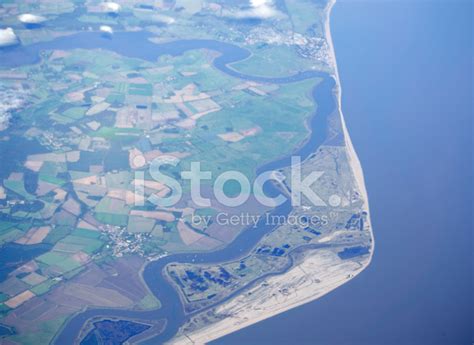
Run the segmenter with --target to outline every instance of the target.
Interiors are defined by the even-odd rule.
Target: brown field
[[[126,196],[126,203],[127,205],[131,205],[141,203],[139,204],[144,203],[145,199],[145,197],[141,195],[134,193],[130,191],[127,191]]]
[[[75,162],[79,161],[80,157],[80,151],[71,151],[66,153],[66,160],[69,162]]]
[[[229,142],[237,142],[245,138],[244,136],[237,132],[230,132],[228,133],[218,134],[219,137],[223,140]]]
[[[76,221],[76,216],[66,211],[61,209],[59,212],[55,213],[51,221],[52,224],[74,224]]]
[[[27,157],[28,161],[37,161],[44,162],[42,161],[66,163],[66,154],[64,153],[47,153],[43,154],[38,154],[30,155]]]
[[[27,168],[35,172],[39,172],[42,166],[43,166],[43,162],[41,161],[35,161],[27,160],[24,165]]]
[[[136,148],[134,148],[129,151],[129,164],[132,169],[137,169],[141,168],[146,165],[146,160],[141,151]]]
[[[146,211],[132,210],[130,213],[131,216],[140,216],[145,218],[149,218],[166,221],[167,222],[172,222],[175,220],[175,216],[172,214],[167,212],[159,211]]]
[[[129,83],[138,84],[147,84],[148,82],[145,78],[141,77],[136,77],[134,78],[130,78],[128,79]]]
[[[38,186],[36,190],[36,195],[41,196],[43,196],[56,189],[59,186],[49,183],[45,182],[40,180],[39,182],[38,180]]]
[[[67,211],[77,216],[81,213],[81,205],[75,200],[71,198],[70,197],[62,207]]]
[[[195,127],[196,123],[196,120],[192,119],[193,118],[189,118],[178,122],[176,125],[177,126],[181,128],[187,129],[191,129]]]
[[[149,151],[145,153],[144,152],[144,156],[147,162],[151,162],[152,161],[156,158],[164,154],[161,151],[157,150],[151,150],[153,151]]]
[[[203,112],[216,111],[221,109],[221,107],[215,101],[210,98],[207,99],[201,100],[200,100],[192,102],[191,104],[199,113]]]
[[[214,102],[210,97],[209,99],[201,100],[196,101],[191,103],[192,105],[198,112],[191,117],[195,120],[196,120],[204,116],[211,113],[216,112],[222,109],[218,103]]]
[[[69,93],[66,95],[66,99],[71,102],[78,102],[83,100],[84,98],[84,93],[81,91],[77,91],[79,92],[73,92]]]
[[[80,251],[76,253],[72,256],[72,259],[79,263],[84,264],[88,263],[90,260],[90,256],[87,254],[81,251]]]
[[[21,305],[22,304],[35,296],[31,291],[27,290],[12,298],[11,298],[5,302],[6,303],[4,304],[13,309]]]
[[[15,181],[23,181],[24,177],[24,174],[19,172],[14,172],[9,175],[8,180]]]
[[[60,283],[46,294],[37,297],[33,296],[28,299],[31,294],[26,294],[20,297],[24,302],[2,319],[2,324],[13,327],[20,333],[26,333],[33,334],[38,331],[38,326],[42,323],[68,317],[82,310],[88,306],[94,307],[129,308],[138,308],[142,300],[148,293],[139,276],[140,270],[144,263],[144,259],[137,257],[128,257],[101,264],[101,267],[93,263],[88,264],[83,272],[71,279]],[[58,329],[53,328],[50,332],[55,333]]]
[[[124,296],[118,292],[114,290],[95,286],[90,286],[82,284],[74,283],[70,283],[65,286],[63,293],[66,295],[72,296],[75,298],[81,299],[92,305],[107,307],[125,307],[130,306],[134,303],[130,299]]]
[[[39,227],[30,229],[24,236],[19,239],[14,242],[16,243],[25,245],[29,245],[41,243],[51,230],[51,228],[47,226],[42,226],[44,227]]]
[[[188,246],[198,241],[204,237],[206,237],[205,236],[196,232],[187,226],[184,222],[184,221],[180,220],[177,225],[177,228],[179,232],[180,237],[184,244],[188,245]]]
[[[110,105],[109,103],[104,102],[102,103],[96,104],[91,107],[86,113],[87,116],[90,116],[95,115],[104,111],[107,110]]]
[[[71,181],[75,184],[90,185],[94,185],[98,184],[99,181],[98,176],[94,175],[93,176],[87,177],[82,178]]]
[[[224,244],[224,242],[218,240],[211,237],[205,236],[204,236],[199,240],[197,241],[192,245],[204,250],[208,250],[216,248]]]
[[[84,221],[97,228],[101,226],[101,223],[96,220],[93,215],[89,212],[90,213],[86,213],[83,218]]]
[[[107,193],[107,197],[112,198],[123,200],[127,200],[127,195],[128,191],[127,190],[119,189],[109,189]]]
[[[55,200],[59,200],[63,201],[67,194],[67,192],[60,188],[54,190],[55,194],[54,198]]]
[[[166,154],[174,157],[182,159],[183,158],[185,158],[191,155],[191,153],[189,152],[167,152]]]
[[[174,120],[179,119],[179,112],[176,110],[170,110],[172,111],[158,112],[154,112],[152,115],[152,117],[153,121],[162,122],[170,120]]]
[[[33,272],[26,276],[27,277],[22,278],[23,281],[32,286],[37,285],[47,280],[47,278],[35,272]]]
[[[266,92],[255,87],[249,87],[248,89],[253,92],[257,94],[257,95],[264,96],[268,94]]]
[[[11,297],[19,294],[25,291],[29,288],[29,285],[28,285],[19,279],[14,276],[10,276],[9,278],[1,283],[0,284],[0,292],[5,294]]]
[[[261,132],[261,128],[257,126],[258,127],[254,127],[244,130],[243,129],[240,133],[244,136],[246,137],[250,136],[254,136]]]
[[[132,107],[123,107],[118,110],[116,114],[116,118],[115,127],[118,128],[133,128],[136,121],[135,120],[137,116],[137,114],[136,110]]]
[[[38,266],[36,262],[32,260],[16,269],[12,274],[12,275],[16,275],[15,276],[20,273],[30,273],[36,271],[38,268]]]
[[[80,228],[89,230],[93,230],[97,231],[98,230],[97,227],[83,220],[80,220],[77,226],[77,228]]]
[[[150,180],[146,180],[142,181],[138,180],[133,180],[132,183],[133,186],[137,186],[141,185],[145,187],[147,189],[146,192],[148,194],[154,193],[159,197],[163,197],[167,195],[170,191],[169,187],[159,182]]]
[[[49,59],[51,60],[60,59],[66,57],[70,55],[70,52],[69,52],[62,50],[54,50]]]
[[[259,127],[251,127],[253,128],[246,129],[239,132],[232,132],[220,134],[217,135],[223,140],[229,142],[237,142],[247,137],[254,136],[261,132],[261,128]]]

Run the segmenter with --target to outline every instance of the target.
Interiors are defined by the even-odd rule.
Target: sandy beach
[[[336,0],[330,0],[326,11],[327,15],[325,26],[325,34],[328,44],[333,67],[334,67],[334,75],[337,87],[338,108],[341,119],[346,145],[346,150],[349,160],[351,168],[359,190],[365,202],[365,207],[368,214],[367,220],[369,223],[372,241],[372,247],[369,264],[372,258],[375,246],[375,242],[373,234],[373,230],[371,224],[369,201],[368,195],[365,184],[365,180],[362,167],[359,159],[352,143],[352,141],[347,128],[342,108],[342,92],[334,46],[332,39],[330,27],[330,16],[332,9],[336,2]]]
[[[216,314],[228,316],[226,318],[197,331],[174,339],[169,343],[182,345],[197,344],[204,344],[266,319],[315,300],[325,295],[348,281],[362,271],[365,266],[355,262],[340,260],[337,255],[328,250],[312,251],[302,263],[292,268],[284,274],[265,279],[262,283],[254,286],[244,293],[216,308]]]

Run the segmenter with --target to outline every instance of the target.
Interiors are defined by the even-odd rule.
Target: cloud
[[[107,25],[101,25],[99,28],[100,31],[106,34],[112,35],[114,32],[112,28],[113,27],[111,27]]]
[[[227,15],[239,19],[266,19],[282,17],[283,13],[276,9],[275,5],[273,0],[249,0],[249,7],[245,9],[240,10],[236,12],[230,13]]]
[[[20,108],[25,104],[25,100],[27,96],[26,92],[22,88],[16,89],[6,89],[0,86],[0,99],[2,100],[0,103],[0,131],[4,130],[8,128],[9,122],[11,116],[14,111]]]
[[[45,17],[28,13],[26,13],[18,16],[18,20],[23,23],[26,24],[40,24],[47,20],[46,19]]]
[[[273,6],[273,1],[271,0],[250,0],[250,6],[256,8],[266,6]]]
[[[103,7],[105,12],[112,14],[118,14],[121,10],[121,5],[117,3],[113,2],[106,2],[102,4]]]
[[[8,28],[4,29],[0,29],[0,47],[4,47],[18,44],[19,42],[17,37],[12,28]]]
[[[158,14],[157,14],[153,16],[153,20],[154,20],[161,23],[170,25],[171,24],[175,23],[175,19],[172,17],[164,15]]]

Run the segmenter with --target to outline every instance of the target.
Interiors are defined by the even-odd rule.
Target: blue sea
[[[343,92],[343,108],[348,128],[364,169],[369,198],[376,245],[373,261],[369,268],[355,279],[319,300],[257,324],[218,340],[212,344],[309,344],[342,345],[473,344],[472,216],[473,176],[472,147],[472,78],[473,10],[471,1],[441,1],[437,0],[415,1],[358,1],[338,0],[330,19]]]

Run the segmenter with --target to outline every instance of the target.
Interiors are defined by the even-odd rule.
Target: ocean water
[[[359,1],[339,0],[330,19],[343,91],[343,109],[350,134],[364,169],[369,198],[376,245],[373,261],[369,268],[355,279],[321,299],[217,340],[212,344],[309,344],[342,345],[473,344],[472,243],[472,168],[472,46],[473,42],[472,1],[449,1],[430,0],[422,1]]]

